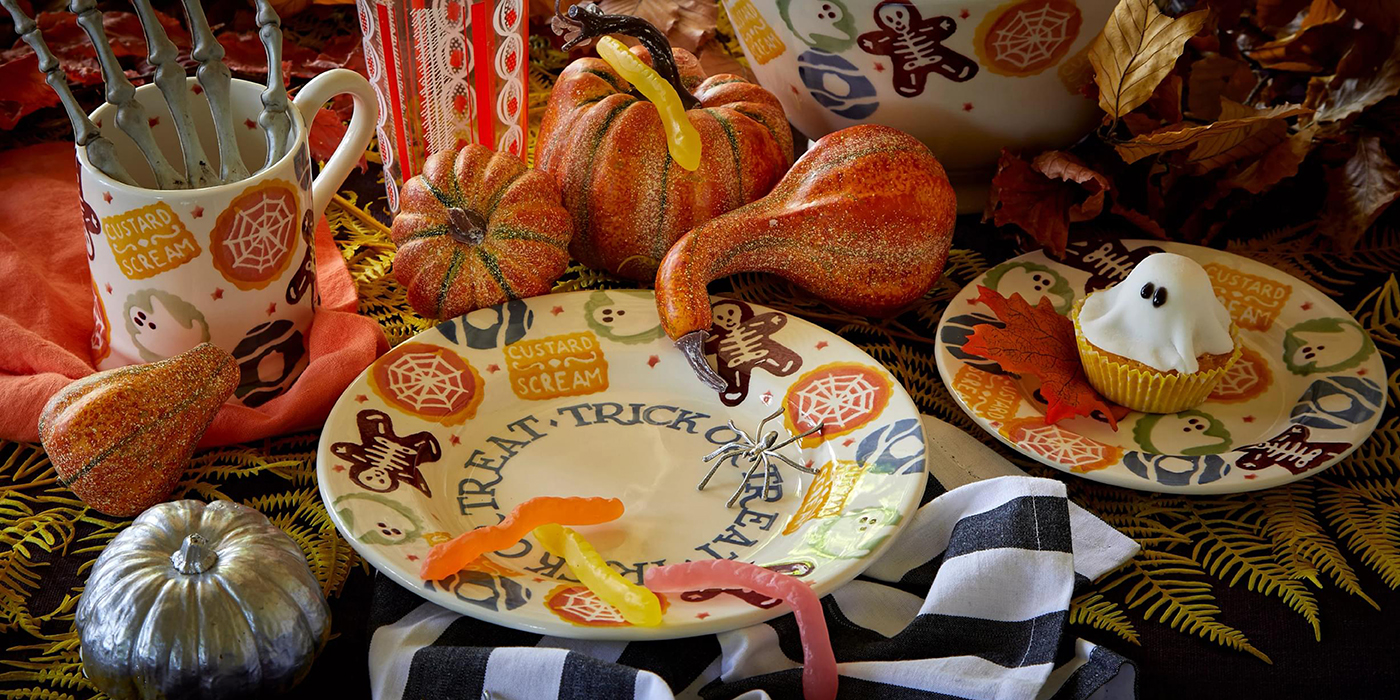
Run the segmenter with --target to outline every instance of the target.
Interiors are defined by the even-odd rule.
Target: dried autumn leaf
[[[1400,4],[1393,0],[1334,0],[1337,4],[1346,10],[1363,23],[1391,34],[1400,28]]]
[[[1089,59],[1094,68],[1100,107],[1113,118],[1120,118],[1145,102],[1174,65],[1189,38],[1202,28],[1208,16],[1208,10],[1196,11],[1175,19],[1162,14],[1151,0],[1121,0],[1104,28],[1090,46]]]
[[[1184,82],[1181,76],[1172,73],[1162,80],[1146,103],[1146,107],[1169,124],[1183,120],[1182,105],[1182,99]]]
[[[1004,149],[999,160],[997,172],[993,179],[984,220],[991,219],[998,226],[1014,224],[1029,234],[1034,240],[1057,256],[1063,255],[1067,244],[1069,222],[1092,219],[1102,211],[1105,193],[1109,186],[1107,179],[1067,153],[1055,151],[1040,154],[1032,164]]]
[[[1219,55],[1212,55],[1191,63],[1188,81],[1187,108],[1192,115],[1203,119],[1214,120],[1220,117],[1222,97],[1239,102],[1245,101],[1258,82],[1258,78],[1245,62]]]
[[[1376,33],[1362,32],[1338,65],[1336,74],[1328,84],[1328,93],[1317,111],[1316,120],[1323,123],[1338,121],[1358,113],[1400,92],[1400,41]],[[1377,66],[1374,56],[1388,49],[1383,58]]]
[[[1315,144],[1314,138],[1318,130],[1317,125],[1310,125],[1273,146],[1258,160],[1251,164],[1225,183],[1229,187],[1243,189],[1253,194],[1259,194],[1269,189],[1279,182],[1297,174],[1300,165]]]
[[[667,38],[672,46],[694,52],[715,35],[718,13],[717,0],[601,0],[598,5],[605,13],[631,15],[643,19],[657,27]]]
[[[1051,298],[1042,296],[1035,307],[1030,306],[1020,294],[1014,294],[1008,299],[992,289],[979,285],[979,301],[988,307],[1004,327],[987,324],[977,325],[961,349],[965,352],[995,361],[1008,372],[1037,377],[1041,382],[1041,392],[1047,402],[1046,424],[1077,415],[1089,416],[1098,411],[1113,429],[1117,429],[1116,407],[1104,400],[1089,383],[1082,369],[1071,319],[1056,312]]]
[[[1369,135],[1358,138],[1355,151],[1342,167],[1328,171],[1328,194],[1319,225],[1319,231],[1333,240],[1342,250],[1350,250],[1376,220],[1400,195],[1400,170],[1386,153],[1379,137]]]
[[[1158,239],[1166,240],[1168,236],[1164,228],[1155,220],[1146,214],[1123,206],[1115,201],[1110,208],[1111,213],[1121,217],[1141,230]]]
[[[1311,0],[1258,0],[1255,10],[1255,17],[1260,27],[1279,27],[1290,24],[1302,10],[1310,5]]]
[[[333,155],[347,131],[347,126],[339,115],[331,109],[321,108],[314,117],[309,131],[308,144],[312,158],[319,163],[324,163]],[[366,158],[362,155],[358,164],[361,172],[366,171],[368,164]]]
[[[1245,54],[1264,68],[1283,71],[1320,73],[1329,71],[1341,57],[1350,40],[1353,30],[1350,22],[1341,22],[1345,13],[1330,0],[1314,0],[1297,31],[1292,34],[1251,48]]]
[[[1222,120],[1206,125],[1176,124],[1114,146],[1125,162],[1132,163],[1146,157],[1166,152],[1193,148],[1186,161],[1198,171],[1204,172],[1262,152],[1283,139],[1287,131],[1287,125],[1282,119],[1311,111],[1299,105],[1282,105],[1259,111],[1226,99],[1222,101]]]

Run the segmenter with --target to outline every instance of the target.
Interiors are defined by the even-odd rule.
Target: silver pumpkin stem
[[[134,185],[134,181],[116,156],[113,143],[102,135],[99,128],[89,119],[72,93],[60,64],[56,57],[48,48],[35,22],[23,12],[15,0],[0,0],[0,5],[8,11],[15,25],[16,31],[37,55],[39,69],[45,76],[45,81],[57,94],[71,122],[76,144],[86,150],[89,160],[95,168],[110,177],[125,184]]]
[[[199,83],[203,89],[210,108],[219,151],[220,165],[220,179],[226,183],[246,179],[249,174],[241,156],[234,130],[233,115],[231,104],[231,71],[223,61],[225,51],[213,33],[199,0],[182,0],[194,44],[190,56],[200,64],[196,72]]]
[[[204,573],[212,568],[217,564],[218,556],[205,537],[196,532],[187,536],[183,541],[179,549],[173,553],[170,558],[172,566],[180,573],[186,575],[195,575]]]
[[[186,178],[193,187],[200,187],[220,183],[209,164],[193,122],[187,94],[188,88],[184,69],[177,60],[178,50],[165,31],[149,0],[131,0],[140,19],[148,48],[148,62],[155,67],[154,79],[169,107],[182,152]]]
[[[267,149],[264,170],[275,163],[285,154],[292,123],[289,113],[290,107],[283,77],[281,61],[283,40],[279,16],[267,0],[256,0],[256,20],[261,41],[264,45],[268,64],[268,83],[261,96],[263,109],[257,120],[266,137]]]
[[[187,187],[186,180],[169,165],[156,143],[144,108],[135,98],[135,88],[127,78],[106,37],[101,13],[96,6],[95,0],[72,0],[69,6],[70,11],[77,15],[77,22],[84,30],[92,43],[104,75],[107,101],[116,106],[116,123],[136,144],[151,168],[158,189],[183,189]]]

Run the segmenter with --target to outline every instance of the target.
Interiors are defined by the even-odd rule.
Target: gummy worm
[[[617,519],[625,512],[622,502],[615,498],[591,498],[540,496],[522,502],[502,521],[496,525],[480,527],[458,536],[450,541],[433,546],[420,569],[420,577],[426,580],[440,580],[456,573],[486,552],[508,549],[516,544],[535,528],[548,523],[557,523],[571,525],[593,525]]]

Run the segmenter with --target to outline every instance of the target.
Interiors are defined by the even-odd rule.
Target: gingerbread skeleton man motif
[[[1313,441],[1309,427],[1295,424],[1285,431],[1266,441],[1240,448],[1244,455],[1236,461],[1236,466],[1246,470],[1258,470],[1273,466],[1282,466],[1294,475],[1302,474],[1318,467],[1350,448],[1349,443],[1322,442]]]
[[[705,353],[716,355],[719,375],[726,381],[726,387],[719,397],[725,406],[735,406],[741,403],[748,395],[750,374],[755,369],[762,369],[775,376],[788,376],[801,367],[802,359],[796,352],[784,346],[772,337],[787,324],[787,316],[772,311],[756,315],[751,306],[741,301],[725,300],[713,305],[714,326],[705,344]]]
[[[404,483],[431,497],[430,487],[418,467],[422,464],[437,461],[441,456],[440,444],[432,434],[425,431],[402,437],[395,435],[390,417],[386,413],[376,410],[364,410],[357,415],[357,423],[361,441],[359,444],[344,442],[332,444],[332,454],[350,463],[349,478],[362,488],[379,493],[395,491],[400,483]]]
[[[926,87],[928,75],[933,72],[955,82],[964,82],[974,77],[980,69],[975,61],[946,47],[941,43],[951,37],[957,29],[956,23],[951,17],[939,16],[925,19],[914,5],[907,0],[886,0],[875,8],[875,22],[882,29],[860,35],[857,41],[862,50],[870,54],[888,56],[893,64],[893,84],[897,93],[906,97],[919,96]]]

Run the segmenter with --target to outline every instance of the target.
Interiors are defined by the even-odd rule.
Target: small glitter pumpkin
[[[436,152],[425,161],[422,174],[408,181],[403,188],[400,210],[392,222],[391,237],[399,248],[393,263],[397,281],[406,288],[409,303],[419,315],[444,321],[474,310],[516,299],[548,293],[568,264],[568,245],[574,228],[567,211],[561,206],[558,188],[550,174],[528,169],[517,157],[472,143],[457,151]]]

